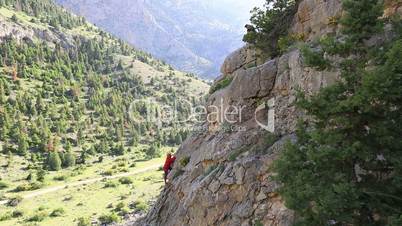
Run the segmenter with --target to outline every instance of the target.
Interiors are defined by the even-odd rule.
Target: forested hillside
[[[4,192],[2,199],[7,200],[15,193],[39,189],[48,185],[47,176],[50,172],[69,168],[83,172],[88,165],[100,164],[110,156],[130,156],[125,159],[127,165],[128,160],[150,159],[161,156],[163,150],[172,148],[181,143],[188,133],[187,129],[188,123],[161,122],[147,121],[147,111],[150,101],[156,113],[164,105],[173,106],[178,99],[178,113],[181,118],[186,116],[185,103],[198,103],[208,90],[208,85],[191,75],[176,71],[171,67],[145,53],[134,49],[122,41],[86,22],[84,18],[72,15],[49,0],[0,0],[0,152],[0,191]]]

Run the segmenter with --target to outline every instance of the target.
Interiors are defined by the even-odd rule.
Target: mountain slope
[[[217,77],[219,73],[219,67],[226,55],[242,45],[241,38],[243,31],[243,24],[247,22],[249,16],[248,11],[254,7],[254,2],[243,2],[227,0],[223,1],[201,0],[182,1],[174,0],[163,1],[155,0],[137,0],[133,1],[123,0],[111,1],[97,0],[57,0],[57,2],[72,10],[76,13],[84,16],[94,23],[113,33],[140,48],[149,52],[182,70],[191,72],[209,78]]]
[[[187,135],[191,122],[179,123],[174,120],[164,121],[147,120],[151,109],[160,112],[164,106],[176,106],[177,102],[196,103],[202,99],[209,89],[207,84],[191,75],[181,72],[143,52],[134,49],[124,42],[88,23],[84,18],[75,16],[48,0],[0,0],[0,196],[0,200],[20,200],[19,195],[34,190],[45,189],[54,185],[62,186],[66,180],[73,182],[123,172],[135,172],[136,165],[161,164],[160,156],[165,152],[174,149]],[[52,225],[59,224],[62,218],[49,219],[50,213],[43,214],[50,208],[64,208],[66,224],[70,226],[77,217],[90,217],[94,211],[99,213],[91,218],[94,220],[106,211],[109,203],[121,196],[143,198],[145,204],[158,190],[161,182],[158,171],[148,173],[149,182],[140,182],[137,189],[147,188],[141,193],[129,193],[131,188],[122,184],[138,183],[131,178],[124,178],[124,182],[101,181],[91,184],[89,190],[84,189],[79,192],[67,186],[61,191],[21,203],[7,203],[8,207],[0,208],[1,225],[13,225],[36,221],[43,221]],[[60,199],[64,196],[78,197],[79,204]],[[180,109],[176,109],[179,117],[186,117],[186,109],[179,104]],[[26,210],[23,216],[10,217],[13,211]],[[104,190],[110,187],[112,182],[114,188],[110,190]],[[38,206],[33,208],[31,202]]]

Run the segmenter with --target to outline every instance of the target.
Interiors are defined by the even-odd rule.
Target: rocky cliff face
[[[222,67],[223,78],[232,76],[233,80],[229,86],[216,92],[209,97],[207,106],[221,106],[219,113],[210,118],[204,125],[206,130],[198,133],[186,140],[177,153],[177,161],[170,176],[171,184],[167,185],[152,209],[144,219],[127,225],[164,225],[168,226],[191,225],[255,225],[259,222],[266,226],[291,226],[295,218],[293,212],[287,209],[277,192],[278,186],[271,178],[273,174],[270,168],[287,141],[295,139],[294,133],[297,119],[304,116],[294,106],[296,90],[298,87],[309,93],[317,92],[321,88],[336,81],[338,77],[337,71],[319,72],[303,66],[303,61],[299,50],[295,49],[275,59],[270,60],[258,66],[258,60],[254,51],[249,45],[229,56]],[[326,33],[338,32],[337,26],[329,22],[342,14],[340,0],[305,0],[300,3],[291,31],[305,34],[306,40],[312,40]],[[231,123],[227,123],[228,119],[223,120],[221,112],[225,110],[232,113],[229,117]],[[234,106],[242,109],[242,114],[236,114]]]

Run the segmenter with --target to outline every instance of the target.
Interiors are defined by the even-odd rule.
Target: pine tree
[[[20,135],[18,143],[18,154],[22,156],[25,156],[27,154],[28,146],[29,146],[27,140],[27,139],[23,133],[22,135]]]
[[[61,169],[62,163],[58,152],[53,152],[55,151],[51,152],[50,151],[48,158],[47,163],[49,170],[54,171],[62,170]]]
[[[37,180],[41,182],[44,182],[46,173],[43,169],[39,169],[36,173]]]
[[[300,123],[297,133],[297,143],[289,144],[275,165],[275,169],[278,173],[277,180],[284,185],[280,191],[288,207],[295,210],[299,217],[298,225],[392,225],[401,218],[402,208],[402,155],[402,141],[400,137],[402,129],[402,64],[400,60],[402,56],[402,32],[387,45],[366,47],[364,41],[378,32],[383,22],[379,19],[383,12],[377,0],[346,0],[343,5],[347,15],[342,19],[346,42],[332,41],[324,44],[323,49],[328,53],[340,50],[345,57],[342,63],[341,74],[342,80],[326,88],[309,98],[301,95],[297,105],[313,117],[313,121]]]
[[[85,164],[87,161],[88,156],[88,152],[86,151],[82,151],[80,156],[79,159],[79,164]],[[92,145],[91,150],[93,147]]]
[[[74,154],[70,151],[66,153],[64,157],[63,166],[66,167],[66,168],[75,166],[76,162],[76,158]]]
[[[115,150],[114,154],[119,156],[124,155],[126,151],[123,145],[124,144],[120,144],[119,146],[115,148]]]

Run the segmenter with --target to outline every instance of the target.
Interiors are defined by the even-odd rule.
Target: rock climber
[[[171,153],[168,153],[166,158],[165,163],[163,167],[164,173],[164,181],[166,185],[167,181],[167,177],[170,172],[172,169],[174,163],[176,159],[176,158],[174,155],[173,157]]]

